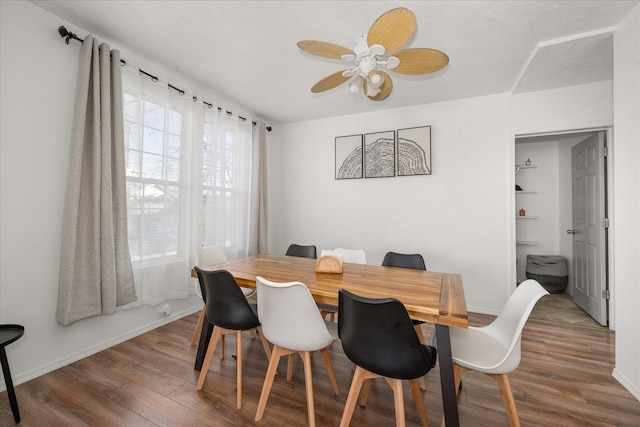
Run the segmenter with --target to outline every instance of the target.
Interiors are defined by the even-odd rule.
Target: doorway
[[[571,149],[588,140],[607,141],[609,134],[607,129],[590,129],[578,131],[548,134],[517,135],[515,139],[516,186],[515,199],[516,270],[518,284],[526,279],[527,255],[551,255],[563,257],[566,261],[567,286],[563,289],[554,286],[552,290],[558,293],[546,298],[549,303],[546,311],[550,312],[558,307],[549,320],[559,320],[566,314],[568,323],[578,323],[577,315],[590,311],[589,316],[605,327],[608,323],[608,286],[607,231],[604,227],[607,207],[606,182],[603,191],[594,195],[598,200],[594,202],[604,214],[593,214],[592,222],[597,221],[597,225],[603,236],[601,244],[602,256],[593,258],[594,250],[585,251],[581,240],[575,237],[582,237],[582,231],[576,232],[576,219],[584,218],[576,214],[576,203],[574,193],[579,193],[586,188],[576,188],[572,161],[576,161]],[[606,157],[598,159],[603,165],[602,176],[606,180]],[[577,299],[581,309],[575,310],[573,299]],[[602,310],[594,310],[594,306],[601,306]],[[585,288],[590,297],[585,299]],[[573,307],[567,310],[567,303]],[[586,323],[593,322],[590,318]]]

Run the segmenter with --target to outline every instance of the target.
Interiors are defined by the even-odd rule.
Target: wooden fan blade
[[[322,92],[336,87],[350,79],[350,77],[345,77],[341,74],[346,70],[342,70],[326,77],[319,81],[311,88],[311,92],[316,93]]]
[[[380,87],[380,92],[374,96],[366,96],[370,99],[374,101],[381,101],[387,98],[391,93],[393,88],[393,84],[390,76],[386,72],[376,71],[383,76],[384,80],[383,84]],[[367,90],[366,83],[364,89],[366,95]]]
[[[399,51],[393,55],[401,61],[398,66],[392,70],[397,73],[409,75],[419,75],[433,73],[445,67],[449,62],[448,56],[444,53],[438,50],[423,48],[412,48]]]
[[[397,50],[401,47],[410,39],[416,28],[416,18],[412,11],[402,7],[398,7],[390,10],[379,17],[374,23],[370,29],[367,38],[367,44],[371,46],[379,44],[385,47],[387,53],[391,53]]]
[[[304,40],[297,43],[298,47],[308,53],[327,58],[340,60],[343,54],[348,54],[356,55],[353,51],[347,48],[334,44],[326,42],[310,40]]]

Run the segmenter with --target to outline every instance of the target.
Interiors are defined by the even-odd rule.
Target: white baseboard
[[[640,401],[640,385],[635,384],[619,371],[618,369],[614,368],[612,375],[615,379],[633,395],[636,399]]]
[[[119,336],[100,343],[46,364],[39,367],[23,373],[12,378],[14,386],[21,384],[77,361],[97,353],[135,337],[197,312],[201,311],[202,305],[195,307],[189,307],[165,317],[162,317],[157,320],[130,331],[125,334]],[[0,382],[0,392],[6,390],[6,385],[3,378]]]

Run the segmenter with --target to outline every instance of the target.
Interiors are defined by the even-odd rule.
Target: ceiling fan
[[[298,47],[308,53],[321,57],[340,60],[346,63],[349,68],[330,75],[317,82],[311,89],[314,94],[332,89],[349,80],[350,91],[357,94],[361,90],[372,101],[382,101],[390,95],[393,88],[392,79],[384,70],[392,70],[397,73],[408,75],[419,75],[433,73],[445,67],[449,61],[448,55],[440,51],[426,48],[411,48],[398,51],[412,36],[416,27],[416,19],[414,13],[406,8],[400,7],[389,10],[378,18],[371,27],[368,34],[360,36],[357,44],[353,50],[331,43],[311,40],[298,41]]]

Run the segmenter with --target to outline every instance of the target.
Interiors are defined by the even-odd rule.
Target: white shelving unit
[[[520,240],[516,240],[516,244],[519,245],[535,245],[538,244],[534,241]]]
[[[535,215],[528,215],[520,216],[519,213],[520,208],[524,202],[522,201],[529,198],[524,198],[516,197],[516,220],[535,220],[539,217]],[[515,244],[523,246],[527,245],[531,246],[537,244],[537,242],[533,240],[517,239]],[[516,196],[523,195],[536,195],[537,191],[524,190],[522,191],[515,191]],[[534,169],[538,167],[534,165],[529,166],[519,166],[520,173],[529,169]],[[528,222],[517,222],[524,224]]]

